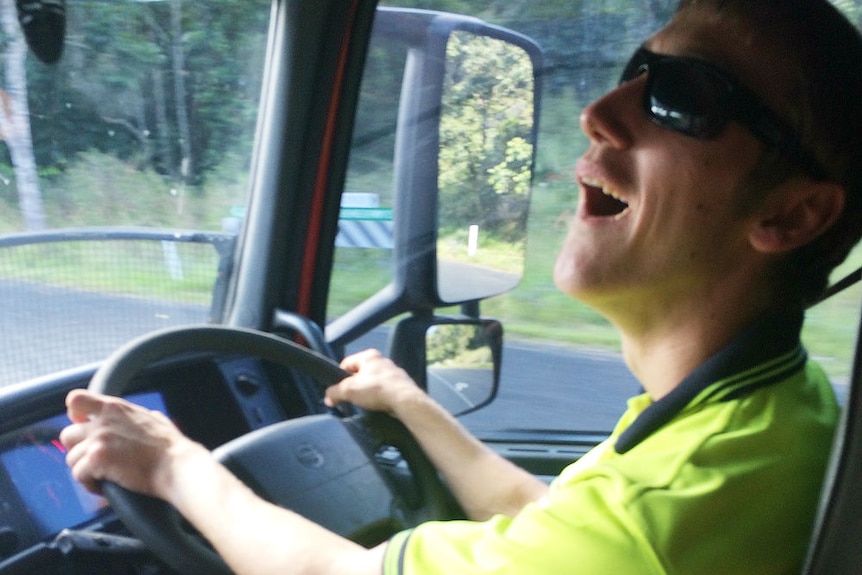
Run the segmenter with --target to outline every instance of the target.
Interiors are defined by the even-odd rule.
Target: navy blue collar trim
[[[792,373],[802,368],[807,359],[798,341],[804,314],[794,313],[768,316],[750,326],[733,341],[698,367],[668,394],[645,409],[619,437],[615,444],[615,451],[620,454],[629,451],[661,427],[670,421],[698,396],[713,384],[748,370],[752,370],[769,361],[790,354],[787,362],[778,370],[773,369],[761,377],[751,377],[748,384],[734,386],[733,382],[719,386],[706,397],[723,401],[738,398],[761,388],[784,380]]]

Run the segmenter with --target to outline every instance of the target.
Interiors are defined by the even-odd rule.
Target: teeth
[[[618,194],[614,190],[607,188],[605,183],[601,181],[592,179],[592,178],[585,177],[581,180],[586,185],[600,189],[602,193],[611,197],[619,201],[626,203],[624,199],[623,201]]]
[[[613,220],[620,220],[626,215],[630,208],[627,201],[621,198],[616,191],[608,187],[605,182],[587,177],[581,179],[582,184],[600,190],[605,195],[610,197],[624,205],[624,208],[619,212],[613,215]]]

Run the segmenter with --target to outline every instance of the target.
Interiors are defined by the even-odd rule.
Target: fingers
[[[397,401],[408,393],[415,392],[418,388],[406,372],[389,359],[385,357],[377,350],[370,349],[349,356],[341,362],[341,367],[353,374],[327,389],[324,400],[329,407],[334,407],[340,403],[349,402],[366,409],[394,413]]]
[[[92,465],[89,461],[89,449],[85,442],[91,433],[93,425],[91,416],[99,411],[92,409],[99,405],[92,402],[92,397],[85,393],[77,393],[83,390],[77,390],[67,395],[67,409],[69,416],[73,423],[60,431],[59,439],[66,450],[66,462],[74,478],[78,481],[89,491],[101,495],[101,476],[97,475],[98,466]]]
[[[66,461],[72,472],[73,477],[82,483],[88,490],[99,493],[101,480],[113,481],[131,490],[153,495],[162,487],[155,480],[162,477],[159,472],[169,450],[181,437],[177,429],[164,415],[133,404],[121,398],[98,395],[82,390],[69,392],[66,401],[68,414],[73,423],[61,431],[60,440],[67,450]]]
[[[358,372],[362,366],[367,364],[372,361],[383,358],[383,356],[379,350],[375,349],[367,349],[345,357],[340,364],[341,368],[349,372],[354,373]]]
[[[331,386],[325,391],[324,402],[328,407],[334,407],[339,404],[352,402],[351,398],[357,388],[361,386],[361,381],[354,375],[345,378],[335,385]],[[368,349],[345,357],[340,364],[341,368],[353,374],[357,374],[362,370],[367,370],[369,365],[383,358],[383,356],[377,349]]]
[[[349,381],[352,377],[347,377],[337,384],[329,387],[326,389],[324,397],[324,404],[328,407],[332,408],[342,403],[349,403],[350,401],[348,397],[349,394],[348,389],[350,385]]]
[[[77,389],[70,392],[66,397],[67,415],[73,424],[60,431],[59,439],[67,451],[67,461],[70,461],[70,466],[80,459],[79,451],[74,450],[83,440],[87,438],[93,427],[91,422],[102,412],[102,402],[99,397],[85,390]]]
[[[83,485],[87,490],[101,495],[101,482],[104,477],[105,466],[104,461],[107,450],[107,436],[100,432],[100,426],[97,420],[102,416],[108,399],[82,389],[77,389],[70,392],[66,398],[67,415],[73,424],[60,431],[59,440],[67,450],[66,462],[70,469],[73,477]]]
[[[83,433],[78,434],[79,426],[84,424],[77,424],[64,429],[61,435],[61,440],[67,448],[66,462],[71,471],[73,478],[82,484],[84,488],[93,493],[101,494],[101,484],[102,476],[98,474],[99,466],[89,462],[90,452],[81,441],[85,437]],[[69,439],[71,434],[79,435],[73,440]]]
[[[377,410],[381,409],[377,404],[373,395],[376,392],[370,386],[367,378],[361,375],[353,375],[344,379],[337,384],[327,388],[324,398],[324,403],[329,407],[334,407],[342,403],[352,403],[364,408]]]
[[[74,423],[61,430],[59,435],[59,439],[67,451],[67,454],[86,437],[87,433],[86,428],[85,430],[86,423]]]

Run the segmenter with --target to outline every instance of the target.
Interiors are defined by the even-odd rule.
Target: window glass
[[[330,318],[339,316],[385,287],[392,280],[393,203],[395,138],[401,85],[407,58],[406,48],[375,34],[369,48],[361,89],[344,193],[342,197],[328,312]]]
[[[42,63],[28,49],[14,13],[15,3],[2,3],[3,41],[0,45],[4,66],[0,87],[0,296],[0,385],[100,360],[120,344],[147,331],[176,324],[218,320],[230,251],[243,214],[270,10],[269,0],[185,2],[80,1],[66,2],[67,31],[61,60],[53,64]]]
[[[506,333],[500,394],[491,405],[462,418],[472,430],[531,429],[608,432],[624,408],[626,399],[639,392],[639,385],[624,365],[617,331],[596,312],[560,293],[553,284],[552,273],[555,257],[566,232],[567,222],[576,205],[578,191],[573,176],[574,165],[587,143],[579,125],[579,110],[616,85],[622,67],[636,47],[670,18],[677,1],[531,2],[450,0],[390,0],[383,5],[449,11],[472,15],[531,37],[543,47],[545,62],[537,155],[530,206],[525,277],[514,291],[481,303],[481,315],[501,320]],[[356,146],[358,158],[352,161],[348,190],[376,191],[384,204],[390,182],[391,150],[381,145],[395,133],[392,126],[395,90],[389,96],[375,92],[390,84],[371,79],[376,60],[383,57],[380,46],[372,48],[372,66],[366,76]],[[860,288],[855,287],[810,311],[803,338],[811,353],[824,365],[839,391],[848,378],[859,314]],[[333,292],[331,317],[337,317],[339,309],[351,307],[388,282],[376,273],[387,268],[389,259],[386,250],[344,248],[337,259],[336,279],[346,265],[356,265],[355,276],[344,275],[332,284],[357,300],[349,303]],[[377,258],[363,293],[352,291],[367,259]],[[356,342],[350,349],[386,344],[384,331]],[[835,273],[837,277],[862,265],[862,251],[856,250],[848,263]],[[860,1],[836,2],[858,21]],[[365,155],[369,139],[379,146],[378,162],[369,162]],[[360,184],[365,173],[373,173],[379,185]],[[374,123],[367,118],[380,114],[381,119]]]

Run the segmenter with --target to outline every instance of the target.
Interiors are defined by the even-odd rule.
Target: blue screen
[[[77,526],[95,517],[107,504],[104,498],[87,492],[73,477],[65,461],[65,450],[59,440],[59,432],[71,422],[66,415],[58,415],[30,425],[14,433],[14,439],[11,447],[0,453],[0,460],[27,511],[39,537],[44,537],[59,533],[62,529]],[[154,392],[129,396],[129,400],[145,407],[167,413],[161,394]]]

